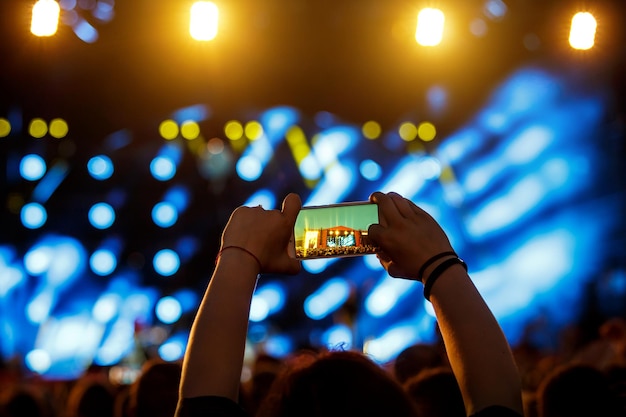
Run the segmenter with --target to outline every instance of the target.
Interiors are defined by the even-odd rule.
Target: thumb
[[[289,193],[283,201],[282,206],[281,212],[285,215],[290,222],[295,224],[295,222],[302,205],[299,195],[293,193]]]
[[[381,236],[385,229],[382,225],[375,223],[376,224],[371,224],[368,228],[368,235],[370,239],[376,246],[380,246],[379,241],[380,243]]]

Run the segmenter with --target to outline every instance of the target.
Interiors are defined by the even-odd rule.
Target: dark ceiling
[[[484,99],[490,85],[522,62],[562,56],[574,60],[566,44],[567,32],[574,5],[561,1],[507,1],[508,13],[499,22],[484,17],[481,1],[441,1],[448,23],[445,41],[439,48],[419,48],[413,36],[419,2],[362,0],[336,2],[324,0],[218,2],[221,13],[219,36],[211,43],[199,43],[189,38],[187,26],[189,2],[172,1],[118,0],[115,4],[115,18],[107,23],[92,22],[99,32],[99,40],[91,45],[77,39],[70,27],[63,24],[52,38],[35,38],[29,31],[31,1],[3,0],[0,5],[0,111],[16,105],[28,116],[67,118],[74,128],[82,124],[91,134],[104,134],[123,128],[140,128],[169,116],[174,109],[198,103],[209,104],[216,130],[224,120],[246,117],[246,112],[277,105],[291,105],[310,114],[327,110],[350,122],[361,123],[372,118],[387,126],[423,107],[426,87],[441,83],[454,92],[444,123],[455,124],[467,117]],[[617,36],[600,36],[622,29],[623,1],[600,1],[593,4],[601,25],[596,56],[612,60]],[[488,34],[480,39],[469,33],[469,23],[479,17],[487,23]],[[530,52],[522,43],[526,35],[538,36],[541,47]],[[82,13],[89,21],[89,12]]]

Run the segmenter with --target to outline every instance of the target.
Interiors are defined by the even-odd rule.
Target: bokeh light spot
[[[105,180],[111,177],[114,171],[113,163],[109,157],[104,155],[99,155],[91,158],[88,162],[87,166],[89,174],[96,180]]]
[[[22,207],[21,214],[21,218],[22,224],[26,227],[30,229],[36,229],[44,225],[47,219],[47,213],[45,209],[41,204],[37,203],[28,203]]]
[[[264,133],[262,125],[259,122],[255,121],[251,121],[246,124],[245,129],[244,128],[246,137],[250,139],[251,140],[255,140],[261,137]]]
[[[161,122],[159,129],[159,133],[161,137],[167,140],[171,140],[176,138],[178,136],[179,130],[178,126],[176,122],[170,119]]]
[[[178,211],[172,203],[166,202],[160,202],[155,205],[152,211],[152,218],[155,224],[162,228],[166,228],[171,226],[175,224],[178,219]]]
[[[5,137],[9,135],[11,131],[11,126],[10,122],[6,119],[4,118],[0,118],[0,137]]]
[[[488,28],[486,23],[483,19],[477,18],[470,22],[469,29],[472,34],[477,37],[483,37],[487,34]]]
[[[44,160],[41,156],[35,154],[31,154],[23,157],[20,163],[20,175],[26,180],[30,181],[34,181],[38,180],[43,177],[46,171],[46,164]]]
[[[247,156],[242,158],[237,162],[236,169],[237,172],[240,177],[241,178],[247,181],[253,181],[259,178],[262,172],[262,165],[260,161],[256,157],[252,156]]]
[[[115,212],[112,206],[106,203],[102,202],[93,205],[90,209],[88,215],[89,220],[93,227],[100,229],[105,229],[111,226],[115,219]]]
[[[413,123],[409,122],[405,122],[400,125],[400,126],[398,130],[399,135],[403,140],[408,142],[412,141],[416,138],[417,134],[417,128]]]
[[[152,160],[150,166],[150,170],[154,178],[161,181],[166,181],[170,179],[175,175],[176,171],[176,166],[174,162],[171,158],[163,156],[158,156]]]
[[[111,274],[115,269],[117,265],[117,260],[114,254],[110,250],[104,249],[99,249],[94,252],[91,256],[89,260],[90,267],[92,271],[96,274],[100,276],[105,276]]]
[[[177,272],[180,266],[180,259],[177,253],[170,249],[163,249],[156,253],[153,259],[153,267],[157,273],[163,276],[170,276]]]
[[[66,121],[60,118],[56,118],[51,121],[49,127],[50,135],[55,138],[59,139],[64,137],[68,134],[69,129],[68,125]]]
[[[164,343],[159,347],[158,352],[159,356],[164,360],[170,362],[179,360],[183,356],[185,348],[184,344],[179,340],[175,340],[173,341],[168,341]]]
[[[48,132],[48,128],[46,122],[40,118],[36,118],[30,121],[29,128],[29,133],[32,137],[37,138],[41,138],[45,136]]]
[[[224,131],[227,138],[234,141],[242,138],[244,133],[244,129],[241,123],[237,121],[230,121],[225,124]]]
[[[382,174],[382,170],[379,164],[374,161],[370,159],[365,159],[367,160],[362,161],[359,168],[361,175],[366,179],[372,181],[378,180]]]
[[[184,139],[191,140],[196,139],[200,133],[200,128],[198,124],[194,121],[186,121],[181,124],[180,132]]]
[[[426,142],[431,141],[435,138],[436,134],[436,129],[434,125],[432,123],[428,122],[422,122],[419,126],[417,132],[420,139]]]
[[[165,296],[158,301],[156,306],[155,313],[160,321],[166,324],[171,324],[177,321],[181,316],[182,312],[182,308],[180,302],[175,298],[171,296]]]
[[[364,137],[371,140],[376,139],[380,136],[381,132],[381,128],[380,124],[375,121],[366,121],[368,122],[364,123],[361,130]]]
[[[42,374],[49,370],[50,366],[52,365],[52,361],[49,354],[45,351],[41,349],[35,349],[26,354],[25,359],[25,363],[28,368],[32,371],[37,373]]]
[[[209,153],[213,155],[217,155],[221,154],[224,150],[224,142],[219,138],[211,138],[207,143],[207,149]]]

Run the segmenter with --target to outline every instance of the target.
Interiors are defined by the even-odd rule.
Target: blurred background
[[[49,379],[74,379],[90,366],[109,367],[117,379],[130,382],[147,356],[177,362],[183,355],[191,322],[212,272],[222,230],[232,210],[241,204],[278,208],[285,194],[297,191],[306,206],[366,200],[373,191],[396,191],[420,205],[441,223],[513,345],[527,344],[545,350],[558,350],[568,329],[575,328],[580,341],[606,319],[626,315],[625,34],[626,6],[622,0],[575,2],[536,0],[405,1],[249,0],[198,2],[157,0],[3,0],[0,4],[0,363]],[[384,364],[410,344],[438,339],[431,306],[423,299],[421,283],[390,278],[373,255],[352,258],[308,260],[299,276],[263,276],[258,283],[250,315],[248,360],[262,352],[281,357],[303,346],[347,346],[365,351]]]

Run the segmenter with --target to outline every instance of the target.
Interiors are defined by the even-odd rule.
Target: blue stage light
[[[89,173],[94,179],[99,180],[104,180],[109,179],[112,175],[114,171],[114,167],[113,163],[109,157],[105,155],[100,155],[92,157],[88,162],[87,167]]]
[[[23,178],[29,181],[36,181],[42,178],[45,173],[47,168],[46,163],[42,157],[38,155],[34,154],[30,154],[23,157],[20,163],[20,173]]]
[[[117,258],[114,253],[110,250],[106,249],[99,249],[94,251],[90,257],[89,262],[91,268],[94,273],[101,276],[105,276],[111,274],[115,269],[117,265]]]
[[[170,324],[174,323],[179,320],[182,314],[182,308],[180,303],[175,297],[169,296],[165,296],[160,299],[156,304],[155,313],[158,319],[162,322],[166,324]]]
[[[89,210],[88,214],[88,218],[92,226],[98,229],[106,229],[110,227],[114,223],[116,215],[115,216],[115,211],[112,206],[104,202],[100,202],[93,205]]]
[[[46,223],[47,219],[47,211],[41,204],[32,202],[33,203],[28,203],[23,206],[20,213],[21,222],[26,228],[33,229],[37,229],[41,227]]]
[[[314,292],[309,295],[305,300],[304,305],[304,310],[307,316],[315,320],[319,320],[325,317],[334,311],[346,302],[350,294],[350,286],[344,278],[336,277],[328,280]]]
[[[178,254],[174,251],[169,249],[162,249],[156,253],[153,259],[153,267],[157,273],[163,276],[170,276],[176,273],[180,266],[180,258]]]
[[[166,202],[159,202],[153,207],[152,214],[152,218],[154,222],[157,226],[165,228],[170,227],[175,224],[178,219],[178,211],[173,203]]]

